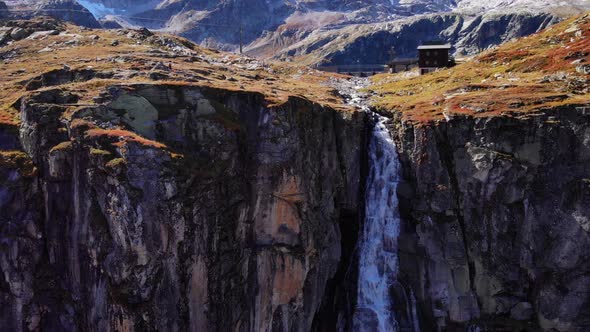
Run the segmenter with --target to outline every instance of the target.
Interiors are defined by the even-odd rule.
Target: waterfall
[[[390,288],[396,281],[398,270],[397,242],[400,229],[400,220],[396,190],[400,177],[400,167],[395,144],[390,136],[389,132],[385,125],[386,118],[380,116],[373,130],[369,150],[370,173],[367,180],[366,193],[365,221],[359,245],[359,261],[358,293],[357,305],[353,318],[353,331],[379,331],[386,332],[399,330],[398,322],[396,321],[390,295]]]
[[[413,332],[420,332],[420,326],[417,311],[416,299],[415,295],[413,291],[411,291],[411,315],[413,327]]]

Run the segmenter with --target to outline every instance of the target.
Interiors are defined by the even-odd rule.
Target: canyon
[[[144,29],[94,30],[46,19],[14,21],[2,28],[0,100],[0,271],[0,325],[12,331],[62,330],[115,331],[169,330],[174,331],[346,331],[372,328],[373,316],[358,314],[364,308],[377,311],[360,290],[377,276],[390,279],[377,289],[391,324],[401,331],[463,331],[471,329],[584,331],[590,328],[590,210],[590,69],[590,14],[567,20],[532,36],[491,50],[458,67],[419,77],[380,75],[358,91],[338,88],[348,78],[290,64],[273,63],[202,48],[180,37],[152,33]],[[379,260],[364,262],[374,248],[381,248]],[[364,107],[355,107],[361,93]],[[366,276],[367,265],[377,270]]]

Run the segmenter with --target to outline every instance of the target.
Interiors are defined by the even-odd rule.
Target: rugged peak
[[[9,11],[8,7],[5,2],[1,1],[0,2],[0,19],[3,18],[5,18],[9,16]]]
[[[76,24],[80,26],[95,28],[99,28],[100,24],[89,11],[75,0],[66,0],[20,1],[8,1],[0,2],[0,17],[16,19],[27,19],[46,16],[51,17]]]

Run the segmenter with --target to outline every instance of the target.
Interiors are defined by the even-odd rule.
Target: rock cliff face
[[[20,101],[22,122],[19,137],[24,153],[2,155],[0,191],[2,253],[0,264],[3,274],[0,302],[5,306],[0,323],[12,330],[194,330],[299,330],[347,328],[349,309],[355,300],[346,296],[352,256],[362,208],[362,189],[367,119],[360,113],[343,114],[296,97],[279,107],[268,107],[260,94],[160,84],[116,85],[100,97],[106,106],[80,107],[64,122],[65,105],[76,103],[78,96],[58,90],[39,91]],[[590,116],[583,110],[569,107],[521,117],[459,117],[425,126],[397,119],[393,128],[406,180],[398,189],[405,225],[399,240],[400,282],[415,293],[422,330],[463,328],[469,325],[537,330],[582,331],[588,328],[589,279],[589,208]],[[123,124],[133,132],[112,128]]]
[[[590,119],[586,111],[570,107],[519,118],[460,118],[430,126],[415,126],[402,123],[397,131],[401,157],[408,183],[400,192],[407,227],[400,241],[400,260],[405,279],[415,292],[418,299],[422,327],[430,329],[437,325],[450,327],[477,319],[485,326],[502,326],[511,330],[521,328],[566,331],[583,331],[589,329],[590,287],[588,257],[590,250],[589,223],[590,189],[589,185]]]
[[[344,114],[295,97],[279,107],[268,107],[260,94],[162,85],[113,86],[101,99],[108,105],[78,109],[68,121],[60,121],[68,104],[76,103],[78,96],[55,89],[37,93],[21,100],[20,142],[37,169],[26,174],[17,165],[19,155],[3,161],[0,188],[2,254],[0,264],[3,275],[0,291],[3,307],[0,325],[11,330],[162,330],[219,331],[309,330],[314,322],[319,325],[324,317],[316,317],[332,280],[347,258],[342,257],[342,233],[357,224],[359,216],[362,157],[366,124],[362,113]],[[141,135],[109,127],[122,123]]]
[[[92,28],[101,28],[100,24],[95,18],[91,12],[75,0],[44,0],[42,1],[0,1],[0,19],[30,19],[36,17],[51,17],[55,19],[71,22],[80,26]]]
[[[91,28],[97,28],[101,27],[99,23],[92,14],[91,12],[74,0],[46,0],[36,5],[32,14],[31,17],[38,16],[50,16],[57,19],[83,26]]]

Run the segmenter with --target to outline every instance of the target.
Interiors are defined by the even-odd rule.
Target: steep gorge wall
[[[326,297],[338,292],[334,283],[350,259],[343,256],[343,229],[350,237],[362,210],[362,173],[366,123],[365,113],[342,113],[299,98],[292,98],[283,105],[270,107],[259,94],[180,86],[137,85],[114,87],[97,99],[103,106],[83,107],[68,115],[68,105],[77,102],[79,96],[60,90],[46,90],[21,100],[20,144],[30,157],[28,174],[16,158],[3,162],[0,184],[0,223],[1,255],[0,304],[5,308],[0,315],[0,325],[14,331],[43,330],[130,331],[134,330],[245,331],[281,330],[304,331],[323,324],[319,311],[337,314]],[[118,124],[143,135],[114,128]]]
[[[0,268],[3,276],[0,281],[0,325],[11,330],[231,330],[347,330],[355,298],[355,247],[362,218],[368,120],[365,113],[342,113],[296,97],[279,106],[268,106],[261,94],[161,84],[114,86],[95,100],[100,105],[69,109],[80,97],[60,89],[39,91],[20,101],[22,123],[20,134],[2,129],[4,149],[22,148],[27,153],[0,154]],[[585,108],[565,107],[531,115],[476,118],[455,117],[445,121],[418,125],[395,119],[393,128],[406,181],[397,187],[404,224],[399,241],[400,286],[392,290],[399,322],[403,325],[411,292],[416,296],[421,329],[464,330],[467,325],[534,330],[585,331],[590,325],[590,220],[590,116]]]
[[[512,330],[530,330],[586,331],[590,326],[590,180],[590,117],[586,108],[566,107],[561,109],[545,110],[533,115],[474,118],[456,117],[446,121],[417,125],[397,120],[395,131],[407,183],[400,185],[399,193],[405,224],[400,240],[400,261],[403,283],[415,291],[422,328],[433,331],[437,326],[452,330],[462,330],[470,324]]]

